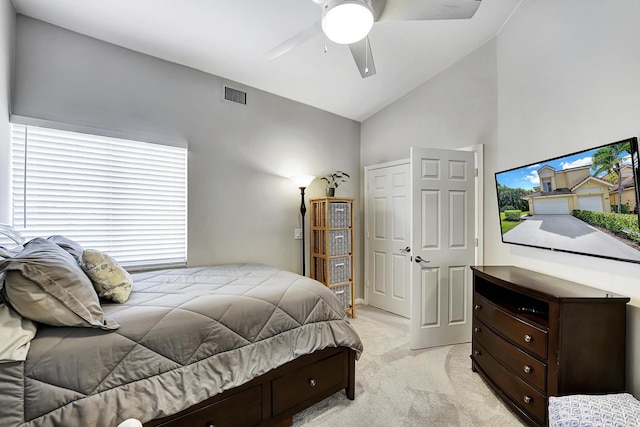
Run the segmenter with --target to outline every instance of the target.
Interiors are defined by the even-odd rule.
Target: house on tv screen
[[[609,182],[606,177],[600,178],[590,174],[591,165],[557,170],[553,166],[545,165],[537,170],[540,183],[540,187],[535,187],[533,192],[523,197],[529,203],[529,211],[530,215],[551,214],[570,214],[575,209],[602,212],[611,212],[611,204],[610,195],[614,188],[617,193],[617,183]],[[631,188],[632,200],[636,198]]]

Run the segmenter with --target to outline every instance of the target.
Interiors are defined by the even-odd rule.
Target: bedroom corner
[[[12,75],[13,71],[15,22],[16,18],[15,11],[11,2],[2,2],[0,6],[0,29],[1,33],[0,56],[0,171],[0,200],[9,200],[10,188],[10,126],[9,122],[11,95],[12,89]],[[9,223],[10,213],[10,204],[0,203],[0,223]]]

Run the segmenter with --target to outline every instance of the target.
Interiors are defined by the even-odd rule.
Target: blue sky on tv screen
[[[496,176],[497,182],[507,187],[514,188],[520,188],[530,190],[535,186],[539,186],[539,179],[537,173],[539,169],[546,165],[550,166],[558,170],[567,169],[582,166],[591,165],[591,160],[593,155],[599,148],[593,149],[570,155],[556,159],[521,167],[510,171],[499,173]]]

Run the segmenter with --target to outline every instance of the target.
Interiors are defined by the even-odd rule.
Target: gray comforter
[[[104,304],[105,315],[122,325],[115,331],[81,328],[39,326],[26,361],[0,364],[0,426],[98,426],[113,427],[126,418],[135,417],[144,422],[181,411],[216,394],[244,383],[299,356],[328,347],[345,346],[356,350],[358,357],[363,348],[359,338],[347,320],[339,301],[330,290],[314,280],[267,266],[244,264],[159,271],[134,275],[134,287],[130,299],[125,304]]]

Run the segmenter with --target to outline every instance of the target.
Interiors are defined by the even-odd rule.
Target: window
[[[180,265],[186,264],[186,248],[187,152],[185,148],[13,124],[12,129],[12,172],[13,224],[28,238],[58,234],[73,239],[85,247],[106,251],[125,267],[142,267]]]

